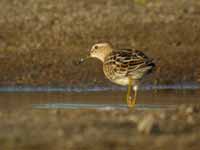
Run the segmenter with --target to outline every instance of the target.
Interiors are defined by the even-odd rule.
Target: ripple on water
[[[118,86],[102,86],[84,87],[75,87],[71,86],[61,87],[40,86],[34,87],[36,86],[2,86],[4,87],[0,87],[0,92],[89,92],[108,91],[122,91],[126,90],[126,87]],[[142,85],[140,86],[140,90],[179,90],[191,90],[200,89],[200,84],[194,83],[186,83],[184,84],[180,84],[162,85],[152,85],[148,84]]]
[[[105,110],[122,109],[128,109],[127,105],[123,104],[81,104],[63,103],[49,103],[45,104],[34,104],[31,106],[35,109],[96,109]],[[162,105],[144,104],[137,104],[134,109],[140,110],[144,110],[165,109],[174,109],[177,107],[174,105]]]

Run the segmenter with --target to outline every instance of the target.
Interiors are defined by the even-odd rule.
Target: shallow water
[[[60,88],[60,90],[54,90],[57,88],[48,88],[47,90],[40,88],[36,88],[40,90],[33,90],[29,87],[30,88],[7,88],[10,90],[1,89],[0,98],[0,109],[3,110],[29,109],[127,109],[125,98],[126,91],[122,90],[93,90],[95,91],[87,90],[74,90],[68,91],[65,89]],[[180,90],[161,90],[157,90],[140,90],[138,93],[136,109],[171,109],[181,104],[200,104],[200,89]]]
[[[46,86],[40,87],[30,86],[2,86],[4,87],[0,87],[0,92],[92,92],[111,91],[122,91],[126,90],[126,87],[122,86],[101,86],[83,87],[75,87],[71,86],[61,87],[54,87]],[[200,84],[196,83],[184,83],[182,84],[174,84],[164,85],[160,85],[144,84],[139,86],[140,90],[145,90],[143,91],[152,90],[191,90],[196,90],[200,89]]]

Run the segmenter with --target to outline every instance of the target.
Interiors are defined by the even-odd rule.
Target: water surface
[[[122,109],[127,109],[125,98],[126,91],[124,89],[120,90],[92,90],[94,91],[88,90],[76,90],[66,91],[66,89],[55,90],[56,88],[48,90],[41,90],[43,88],[36,88],[40,90],[32,90],[29,88],[25,90],[21,90],[14,88],[17,90],[5,90],[4,87],[4,92],[1,88],[0,97],[0,109],[3,110],[29,109],[115,109],[113,108]],[[179,105],[184,104],[200,104],[200,89],[174,90],[175,89],[167,90],[163,90],[157,89],[159,90],[141,90],[138,92],[137,103],[136,108],[141,109],[148,109],[169,108],[173,108]]]

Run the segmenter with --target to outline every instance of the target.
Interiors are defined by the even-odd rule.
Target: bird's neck
[[[110,47],[108,48],[105,50],[104,51],[104,52],[99,55],[98,54],[98,59],[102,61],[103,63],[106,57],[107,56],[114,50]]]

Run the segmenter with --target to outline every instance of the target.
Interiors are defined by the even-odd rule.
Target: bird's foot
[[[129,108],[134,108],[136,103],[135,99],[133,99],[129,98],[128,100],[127,98],[127,104]]]

